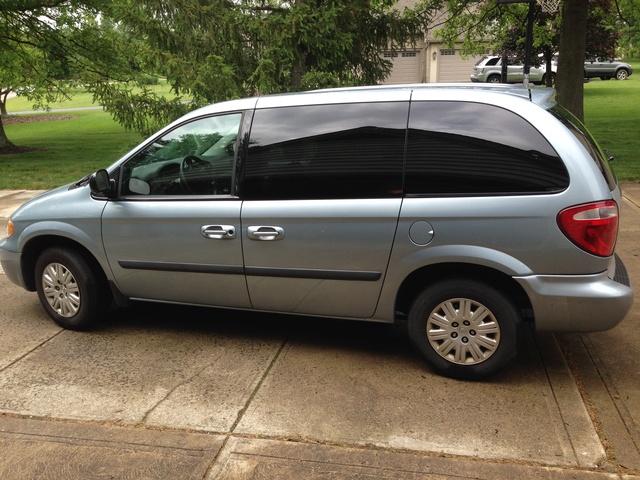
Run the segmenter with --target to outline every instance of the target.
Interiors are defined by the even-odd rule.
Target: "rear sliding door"
[[[366,318],[374,314],[386,272],[402,200],[402,170],[409,101],[258,108],[254,114],[242,192],[243,206],[241,215],[245,271],[251,304],[254,308],[294,313]]]

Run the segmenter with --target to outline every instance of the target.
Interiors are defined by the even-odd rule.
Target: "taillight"
[[[613,254],[616,242],[618,229],[618,205],[613,201],[601,201],[567,208],[559,213],[557,217],[557,222],[562,232],[575,244],[589,253],[599,256],[605,257]]]

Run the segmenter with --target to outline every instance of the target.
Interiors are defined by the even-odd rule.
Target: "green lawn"
[[[640,181],[640,62],[631,62],[634,72],[626,81],[592,79],[584,85],[584,99],[585,123],[587,127],[603,148],[615,157],[612,167],[621,181]]]
[[[0,155],[0,189],[48,189],[74,181],[99,168],[108,166],[141,141],[140,135],[129,132],[113,121],[109,115],[101,110],[86,110],[63,113],[74,117],[70,119],[9,125],[4,128],[10,140],[16,145],[33,147],[38,149],[28,153],[5,155]]]
[[[108,166],[144,139],[138,134],[127,131],[113,120],[108,114],[99,109],[92,110],[39,114],[37,116],[62,115],[74,117],[69,119],[41,122],[34,122],[6,125],[5,130],[8,137],[15,145],[33,147],[35,151],[20,154],[0,155],[0,189],[48,189],[72,182],[99,168]],[[53,109],[85,107],[94,105],[92,95],[80,89],[73,93],[72,98],[48,106]],[[8,113],[33,110],[33,103],[23,97],[14,97],[7,100]],[[169,85],[162,82],[157,85],[148,86],[157,94],[173,98]]]
[[[72,90],[70,99],[50,104],[49,107],[53,109],[58,108],[72,108],[89,106],[93,105],[93,95],[80,88]],[[14,97],[7,100],[7,108],[10,115],[12,112],[27,111],[35,109],[33,103],[24,97]],[[172,99],[175,95],[171,92],[171,88],[165,81],[161,80],[157,85],[149,85],[147,88],[160,96],[164,96]],[[138,92],[140,89],[136,89]]]
[[[5,130],[10,140],[16,145],[34,147],[38,150],[18,155],[0,155],[0,189],[48,189],[74,181],[99,168],[108,166],[143,139],[138,135],[127,131],[113,121],[109,115],[101,110],[64,112],[73,119],[6,125]],[[626,81],[611,81],[592,80],[584,85],[585,94],[585,123],[601,145],[616,157],[612,165],[621,181],[640,181],[640,142],[638,135],[640,124],[640,62],[634,62],[634,74]],[[91,105],[92,99],[89,94],[79,93],[70,101],[52,107],[74,107]],[[9,112],[31,109],[29,102],[21,98],[13,98],[8,101]],[[165,84],[155,87],[159,93],[168,95],[169,91]]]

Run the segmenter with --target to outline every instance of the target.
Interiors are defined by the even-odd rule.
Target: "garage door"
[[[387,60],[391,60],[393,63],[391,74],[385,79],[384,84],[418,83],[422,81],[420,65],[420,52],[416,51],[405,51],[401,52],[385,52],[383,57]]]
[[[472,57],[464,59],[460,56],[459,50],[451,49],[440,49],[439,56],[438,82],[469,82],[472,71],[475,64],[482,56]]]

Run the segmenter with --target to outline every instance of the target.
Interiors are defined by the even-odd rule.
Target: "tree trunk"
[[[586,34],[588,7],[588,0],[564,0],[562,14],[563,22],[561,30],[559,49],[558,69],[556,79],[557,99],[559,104],[563,106],[581,120],[584,120],[583,96],[584,92],[584,62],[586,43]]]
[[[291,85],[293,92],[301,89],[302,79],[307,70],[306,63],[306,53],[304,50],[304,46],[300,45],[293,65],[291,71]],[[295,5],[304,5],[308,3],[308,0],[295,0]]]
[[[5,88],[7,89],[0,90],[0,115],[5,116],[9,115],[8,114],[6,106],[6,102],[9,94],[12,90],[9,88]]]
[[[306,55],[304,52],[300,52],[297,59],[296,58],[296,63],[292,66],[291,77],[291,84],[294,91],[299,90],[301,86],[303,77],[306,72]]]
[[[10,149],[16,146],[7,138],[4,128],[2,117],[0,117],[0,152],[1,152],[6,149]]]

